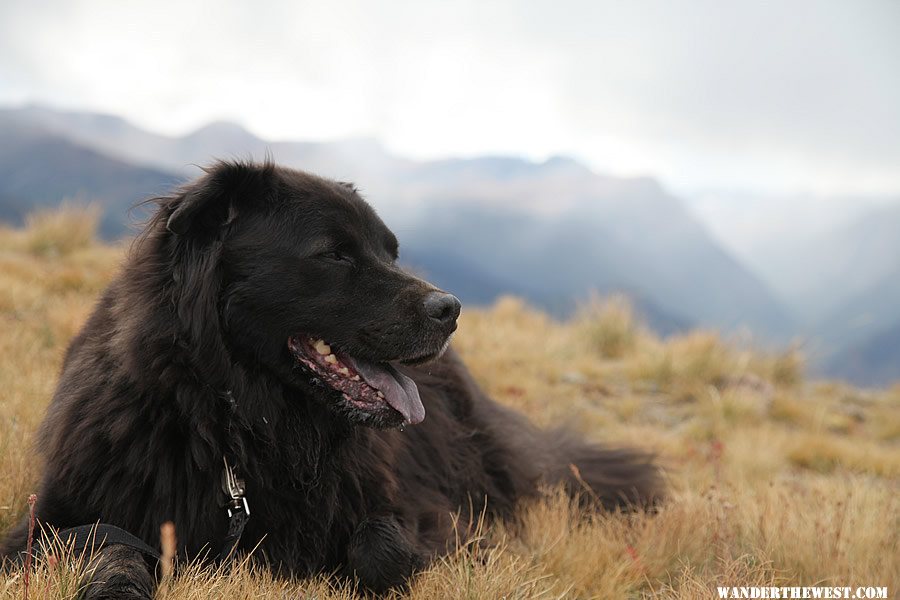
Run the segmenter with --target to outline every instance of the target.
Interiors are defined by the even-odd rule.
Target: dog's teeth
[[[337,360],[334,354],[327,354],[329,355],[325,356],[325,361],[328,363],[333,364],[337,363]]]
[[[360,376],[358,375],[354,375],[351,379],[354,381],[360,381]]]
[[[315,342],[314,346],[317,352],[321,355],[327,355],[331,354],[331,349],[329,345],[324,342],[325,341],[320,339]]]
[[[338,372],[345,376],[349,376],[349,369],[346,367],[342,367],[342,368],[338,370]]]
[[[382,399],[384,398],[384,394],[380,391],[378,391],[376,395],[378,397]]]

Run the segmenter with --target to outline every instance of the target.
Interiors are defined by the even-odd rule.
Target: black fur
[[[604,450],[581,442],[564,432],[539,432],[519,415],[494,403],[482,393],[452,350],[423,366],[397,366],[416,381],[427,413],[423,423],[400,430],[396,410],[369,413],[348,402],[296,362],[285,341],[299,332],[319,336],[346,353],[379,362],[416,363],[438,354],[455,326],[423,315],[422,299],[435,288],[395,267],[397,240],[353,187],[269,164],[220,163],[176,194],[158,200],[159,209],[135,243],[119,277],[106,289],[89,321],[68,348],[59,384],[37,440],[45,465],[36,512],[42,523],[61,528],[100,521],[120,526],[156,547],[161,523],[173,520],[183,557],[218,553],[227,525],[220,485],[223,455],[231,457],[245,481],[252,514],[238,548],[245,553],[260,545],[254,556],[281,573],[300,576],[323,571],[346,573],[374,591],[399,585],[465,532],[457,531],[450,514],[460,510],[463,524],[485,505],[490,518],[509,518],[519,500],[536,495],[540,483],[563,482],[572,491],[607,507],[651,503],[661,495],[659,472],[640,452]],[[24,548],[26,525],[15,527],[0,547],[0,556],[10,556]],[[139,589],[146,579],[130,562],[124,576]]]

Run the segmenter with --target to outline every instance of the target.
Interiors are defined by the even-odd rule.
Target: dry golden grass
[[[28,250],[35,254],[54,256],[69,254],[75,250],[89,246],[94,242],[100,209],[99,205],[83,205],[66,201],[58,208],[41,210],[31,214],[26,220],[26,243]]]
[[[894,594],[900,587],[900,390],[864,391],[839,384],[805,382],[798,353],[768,357],[726,342],[714,334],[700,331],[662,341],[638,327],[621,299],[607,305],[595,301],[570,322],[559,323],[509,297],[486,310],[466,309],[455,344],[482,385],[500,402],[518,408],[542,424],[566,422],[597,441],[646,447],[657,452],[668,469],[673,496],[657,515],[582,515],[564,498],[551,493],[547,500],[522,508],[523,529],[489,526],[481,532],[487,543],[468,543],[418,577],[407,595],[413,598],[715,598],[715,585],[814,585],[885,586]],[[92,242],[95,218],[70,210],[35,217],[25,230],[0,230],[0,526],[3,530],[25,511],[27,495],[35,489],[40,470],[29,447],[54,386],[64,348],[88,315],[97,295],[118,267],[124,249]],[[180,571],[159,595],[166,598],[352,598],[353,593],[326,580],[283,581],[245,565],[225,574],[194,566]],[[74,598],[81,562],[70,556],[58,563],[38,563],[31,583],[32,597]],[[0,573],[0,598],[21,598],[24,586],[19,572]]]

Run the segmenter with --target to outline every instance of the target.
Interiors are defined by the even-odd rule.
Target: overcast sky
[[[0,104],[39,103],[112,112],[159,131],[180,134],[214,119],[235,120],[267,139],[326,139],[361,135],[377,137],[398,153],[418,158],[507,152],[538,159],[558,153],[575,155],[603,173],[655,175],[680,192],[710,188],[829,193],[900,193],[900,2],[859,0],[762,2],[710,1],[441,1],[379,2],[360,0],[179,2],[166,0],[58,1],[4,0],[0,4]]]

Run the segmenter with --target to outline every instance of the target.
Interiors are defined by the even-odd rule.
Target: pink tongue
[[[355,358],[347,357],[351,365],[369,385],[383,393],[388,404],[402,415],[408,424],[417,424],[423,421],[425,416],[425,410],[420,398],[416,384],[412,379],[400,373],[390,365],[378,365]]]

